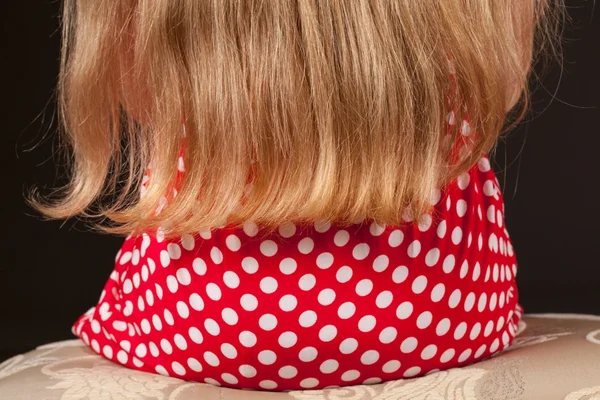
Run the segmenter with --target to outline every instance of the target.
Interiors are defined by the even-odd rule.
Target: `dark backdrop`
[[[61,170],[56,171],[53,160],[55,106],[52,97],[58,69],[59,42],[58,17],[60,4],[57,0],[3,2],[9,9],[2,12],[2,97],[2,184],[1,189],[2,234],[0,258],[0,359],[50,341],[71,338],[70,327],[77,317],[95,303],[108,276],[121,239],[87,232],[83,226],[73,223],[41,222],[24,203],[23,194],[34,182],[49,187],[60,181]],[[593,18],[593,0],[567,1],[572,21],[567,30],[563,68],[553,67],[534,94],[534,115],[499,145],[495,155],[496,167],[505,190],[507,224],[518,254],[521,301],[527,312],[600,313],[600,219],[598,189],[600,166],[600,19],[597,12]]]

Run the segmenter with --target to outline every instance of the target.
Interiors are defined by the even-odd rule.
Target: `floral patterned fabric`
[[[128,369],[97,355],[79,340],[63,341],[42,346],[31,352],[16,356],[0,364],[0,399],[22,400],[130,400],[134,399],[153,400],[361,400],[440,400],[444,399],[459,400],[526,400],[531,399],[600,400],[600,315],[527,315],[520,323],[517,337],[511,346],[492,358],[466,367],[432,373],[423,377],[391,381],[373,385],[360,385],[329,389],[280,392],[267,392],[224,388],[202,383],[193,383],[174,378]]]

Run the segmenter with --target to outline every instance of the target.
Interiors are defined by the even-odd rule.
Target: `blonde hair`
[[[113,0],[99,3],[86,0],[64,0],[63,43],[58,90],[63,135],[72,153],[71,182],[52,199],[42,201],[34,194],[33,203],[45,216],[60,218],[82,215],[111,221],[103,228],[120,234],[160,228],[173,235],[253,221],[266,228],[286,222],[328,220],[344,225],[367,219],[390,225],[399,224],[406,209],[417,219],[430,210],[430,194],[462,173],[492,148],[505,123],[507,110],[520,95],[525,110],[534,34],[547,8],[543,1],[499,0]],[[185,164],[185,173],[174,188],[180,152]],[[143,197],[138,192],[146,168],[152,172]],[[466,118],[474,135],[462,135],[460,122]],[[462,147],[461,157],[453,157],[457,146]],[[447,123],[451,111],[456,124]],[[156,213],[167,197],[168,205]]]

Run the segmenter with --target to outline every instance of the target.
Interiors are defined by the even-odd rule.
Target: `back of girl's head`
[[[430,193],[470,167],[493,146],[506,121],[506,112],[520,96],[522,109],[526,103],[527,81],[536,34],[548,6],[542,1],[512,0],[243,0],[113,0],[109,1],[65,0],[62,61],[58,90],[62,132],[72,156],[71,181],[57,199],[33,202],[45,214],[59,219],[79,214],[108,218],[111,231],[125,233],[164,226],[169,233],[177,234],[252,220],[268,228],[286,221],[330,220],[344,225],[368,218],[386,224],[398,224],[407,207],[417,217],[428,211]],[[144,196],[140,199],[137,193],[145,170],[150,172]],[[165,197],[170,200],[160,213],[155,212]],[[472,135],[465,132],[467,118]]]

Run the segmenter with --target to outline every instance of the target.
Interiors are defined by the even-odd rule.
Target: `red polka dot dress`
[[[401,228],[365,223],[342,229],[323,221],[307,227],[285,224],[266,238],[252,222],[237,229],[226,228],[169,239],[145,234],[126,239],[97,306],[89,310],[73,325],[73,332],[100,355],[125,366],[149,372],[230,387],[275,390],[302,389],[370,383],[417,376],[475,362],[504,349],[513,341],[521,314],[515,281],[516,261],[503,218],[504,207],[497,180],[486,157],[443,191],[431,196],[435,211],[418,223],[411,222]]]

